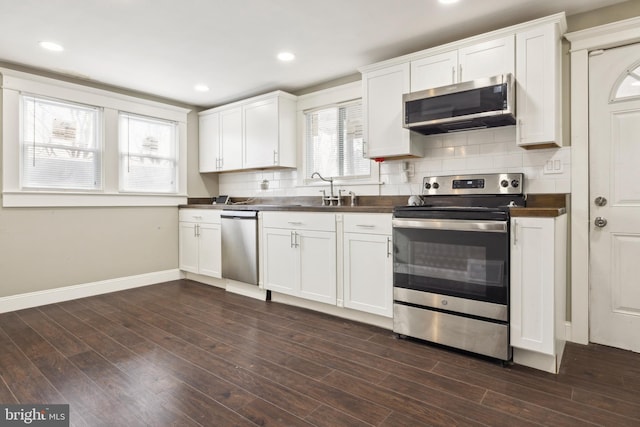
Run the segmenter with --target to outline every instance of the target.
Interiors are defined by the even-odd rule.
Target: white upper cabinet
[[[409,62],[364,73],[362,77],[363,91],[363,112],[365,124],[364,128],[365,156],[369,158],[403,157],[412,156],[422,156],[422,148],[412,141],[410,133],[407,129],[403,128],[403,115],[402,96],[410,91],[410,67]]]
[[[512,35],[476,44],[459,49],[458,54],[458,61],[459,61],[457,82],[468,81],[508,73],[514,73],[514,58],[515,54],[514,45],[514,39],[513,35]]]
[[[281,167],[295,167],[295,125],[295,116],[296,102],[294,97],[283,93],[265,99],[253,102],[243,106],[244,120],[244,134],[245,146],[243,168]]]
[[[411,85],[410,90],[414,92],[466,81],[508,73],[514,73],[514,38],[512,34],[508,36],[499,38],[420,58],[411,61]]]
[[[518,33],[516,37],[516,100],[518,121],[517,126],[517,144],[524,147],[534,147],[563,146],[561,120],[561,66],[560,62],[561,46],[560,31],[557,24],[549,24]]]
[[[296,125],[296,97],[284,92],[278,91],[202,112],[200,114],[200,161],[200,172],[214,172],[260,168],[287,167],[296,167],[296,145],[295,141]]]
[[[218,111],[206,114],[199,115],[199,132],[200,136],[199,149],[199,172],[215,172],[219,170],[220,150],[220,136],[219,115]]]
[[[243,150],[242,129],[242,109],[238,107],[220,111],[220,170],[236,170],[242,168],[242,154]]]
[[[420,59],[411,62],[411,91],[419,91],[451,84],[456,82],[458,66],[458,50],[454,50],[430,56]]]

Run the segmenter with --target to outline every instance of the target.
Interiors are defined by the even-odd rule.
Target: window
[[[21,149],[22,157],[22,174],[21,187],[28,189],[100,190],[102,186],[102,163],[101,108],[58,100],[26,95],[21,95],[22,109]]]
[[[363,129],[361,100],[313,110],[305,112],[306,132],[305,138],[306,150],[306,161],[305,176],[308,180],[313,172],[317,172],[326,177],[355,178],[370,177],[370,160],[363,157]]]
[[[177,124],[174,122],[125,113],[119,113],[120,178],[121,191],[134,192],[167,193],[177,193]]]
[[[640,97],[640,66],[634,66],[627,70],[624,76],[619,77],[616,87],[613,101],[625,100]]]

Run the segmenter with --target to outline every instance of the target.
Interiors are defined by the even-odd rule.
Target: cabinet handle
[[[462,64],[459,64],[459,72],[458,81],[462,82],[462,74],[463,76],[462,72],[463,70],[462,68]]]
[[[517,220],[514,220],[513,235],[513,244],[514,246],[517,245],[518,238],[517,233],[518,228],[518,224]]]
[[[288,224],[295,225],[302,225],[302,222],[296,221],[288,221]]]
[[[522,133],[523,123],[522,119],[518,119],[518,131],[519,135],[518,136],[519,141],[522,141],[523,137],[523,131]]]
[[[363,156],[366,156],[367,155],[366,144],[367,144],[366,141],[363,140],[362,143],[362,148]]]
[[[223,167],[223,160],[222,156],[219,160],[219,169],[222,169]]]
[[[200,224],[198,224],[196,225],[197,229],[197,235],[199,238],[201,234],[200,231]]]
[[[391,237],[387,237],[387,258],[391,257],[392,254],[391,249]]]
[[[367,229],[375,228],[375,225],[365,224],[356,224],[356,227],[369,228]]]
[[[277,150],[273,150],[273,163],[274,165],[278,165],[278,154]]]
[[[451,82],[452,84],[456,82],[455,73],[456,75],[456,67],[454,66],[452,66],[452,77]]]
[[[298,235],[297,232],[291,231],[290,243],[290,247],[292,248],[296,248],[299,247],[298,238],[297,240]]]

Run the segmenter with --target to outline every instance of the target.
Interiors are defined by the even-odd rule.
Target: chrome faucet
[[[313,178],[317,176],[319,178],[323,181],[331,183],[330,184],[330,196],[332,197],[334,196],[333,189],[333,178],[328,178],[328,179],[323,177],[317,172],[313,172],[311,176],[311,178]]]
[[[330,206],[333,204],[334,200],[338,206],[341,205],[341,198],[338,196],[334,196],[333,178],[324,178],[321,174],[317,172],[313,172],[309,178],[313,178],[317,177],[323,181],[330,183],[330,195],[326,197],[324,190],[322,190],[323,194],[322,199],[322,206]]]

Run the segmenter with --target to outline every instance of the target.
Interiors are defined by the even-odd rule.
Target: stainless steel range
[[[393,223],[394,257],[394,332],[400,335],[418,338],[504,360],[512,358],[509,342],[509,206],[525,206],[522,174],[488,174],[429,177],[423,179],[422,206],[395,207]]]

